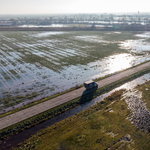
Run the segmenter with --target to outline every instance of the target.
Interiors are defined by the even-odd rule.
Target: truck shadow
[[[95,95],[96,91],[98,88],[99,87],[95,87],[91,89],[88,89],[87,91],[87,89],[83,92],[81,97],[80,100],[80,104],[82,104],[88,101],[92,100]]]

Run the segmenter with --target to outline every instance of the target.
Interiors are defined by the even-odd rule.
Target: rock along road
[[[50,109],[65,103],[81,96],[85,90],[85,88],[83,87],[65,94],[59,96],[52,99],[46,101],[33,106],[17,112],[6,116],[1,118],[0,119],[0,130],[4,129],[5,128],[20,122],[24,120],[39,114]],[[102,80],[98,81],[98,88],[101,88],[119,80],[120,80],[129,76],[136,73],[149,68],[150,66],[150,62],[146,62],[148,63],[145,63],[135,67],[129,69],[116,74]]]

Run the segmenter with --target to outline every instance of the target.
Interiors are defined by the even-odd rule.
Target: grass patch
[[[7,63],[2,60],[0,60],[0,62],[3,66],[7,66]],[[1,52],[0,55],[2,55]]]
[[[34,54],[30,54],[28,55],[27,53],[26,55],[21,58],[28,63],[34,64],[38,62],[39,63],[43,66],[47,67],[48,68],[58,72],[59,69],[62,69],[60,68],[50,61],[49,62],[46,58],[38,56],[39,55]]]
[[[13,75],[17,75],[17,71],[16,73],[14,70],[9,70]]]
[[[84,41],[75,41],[79,44],[77,45],[81,45],[81,47],[88,46],[85,50],[85,48],[83,48],[84,53],[86,56],[86,57],[83,55],[79,55],[78,57],[75,55],[73,56],[60,58],[60,62],[65,62],[65,65],[69,66],[70,65],[78,65],[76,64],[86,65],[91,62],[94,62],[100,59],[111,55],[123,53],[128,53],[128,51],[120,48],[119,47],[118,43],[112,43],[105,45],[104,45],[100,43],[91,43],[88,41],[82,42]]]
[[[123,92],[123,90],[119,90],[121,91],[117,91],[103,101],[102,101],[86,110],[80,113],[62,121],[48,128],[41,131],[36,135],[33,136],[20,145],[20,147],[16,149],[28,150],[35,149],[37,150],[42,149],[49,150],[47,149],[53,150],[60,149],[58,150],[66,149],[80,150],[79,149],[85,150],[89,149],[93,150],[100,149],[108,149],[112,150],[119,149],[128,149],[147,150],[150,145],[149,141],[150,137],[147,133],[141,131],[131,124],[131,122],[126,119],[130,114],[130,112],[125,101],[120,99]]]
[[[25,96],[19,95],[15,96],[15,97],[11,95],[9,95],[8,92],[3,94],[7,94],[4,98],[3,98],[1,103],[5,105],[1,107],[5,108],[10,107],[20,103],[28,99],[32,99],[40,94],[36,93],[38,92],[33,92],[30,94],[26,94]],[[16,109],[16,110],[10,112],[0,115],[0,118],[13,113],[18,111],[21,109]],[[18,93],[17,91],[16,94]],[[22,109],[24,108],[20,108]]]
[[[11,75],[9,76],[6,72],[2,72],[3,77],[7,80],[10,80],[11,79]]]

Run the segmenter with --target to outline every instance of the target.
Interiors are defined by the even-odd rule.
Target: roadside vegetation
[[[49,150],[54,150],[71,149],[75,150],[82,149],[84,150],[89,149],[93,150],[104,149],[108,149],[112,150],[119,149],[123,150],[124,149],[128,149],[147,150],[150,145],[150,137],[148,133],[141,131],[136,127],[127,119],[131,114],[131,113],[124,99],[122,99],[122,94],[127,91],[123,90],[115,92],[104,100],[84,111],[75,115],[41,131],[36,135],[33,136],[29,139],[24,142],[25,143],[20,144],[18,150],[29,150],[33,149],[40,150],[38,149]]]

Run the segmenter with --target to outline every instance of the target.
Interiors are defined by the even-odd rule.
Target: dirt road
[[[55,107],[72,100],[81,96],[85,90],[85,88],[83,87],[65,94],[59,96],[50,100],[44,102],[31,107],[20,111],[10,115],[6,116],[2,118],[0,118],[0,130],[12,125],[13,125],[28,118],[32,117],[45,111]],[[129,76],[138,72],[146,69],[150,67],[150,62],[148,62],[143,64],[121,72],[117,74],[111,76],[102,80],[98,81],[98,88],[100,88],[110,84],[124,78]]]

